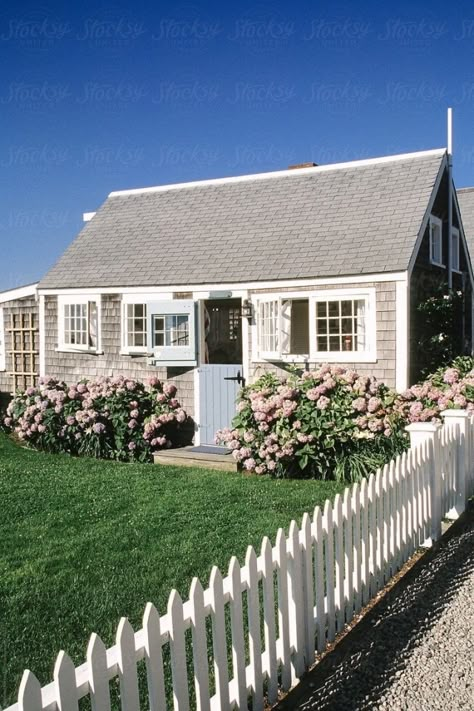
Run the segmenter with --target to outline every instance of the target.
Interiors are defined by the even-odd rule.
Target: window
[[[430,215],[430,263],[440,266],[443,266],[442,243],[442,221],[433,215]]]
[[[191,300],[175,299],[167,301],[146,303],[149,352],[153,364],[160,365],[196,365],[195,320],[195,303]]]
[[[58,345],[59,349],[93,351],[98,351],[99,335],[99,311],[100,301],[96,300],[89,300],[85,297],[78,298],[64,297],[58,297]]]
[[[297,295],[284,295],[260,300],[257,305],[256,342],[257,358],[278,360],[295,360],[357,362],[372,362],[376,360],[375,346],[376,338],[375,289],[371,288],[362,292],[352,289],[312,293],[306,298],[301,298]]]
[[[4,321],[3,308],[0,308],[0,371],[7,369],[6,368],[6,352],[4,330]]]
[[[325,353],[334,352],[366,351],[366,334],[365,321],[366,303],[365,299],[345,299],[341,300],[316,301],[316,351]]]
[[[451,254],[451,269],[454,271],[460,271],[460,234],[458,228],[452,227]]]
[[[125,303],[123,306],[123,349],[130,353],[146,353],[147,347],[147,305],[144,303]]]
[[[189,314],[169,314],[167,315],[153,315],[152,320],[153,348],[166,346],[166,347],[189,346]]]

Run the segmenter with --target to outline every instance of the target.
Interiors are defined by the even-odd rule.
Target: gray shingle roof
[[[465,235],[471,257],[471,259],[474,258],[474,187],[468,188],[458,189],[457,194],[461,215]]]
[[[60,259],[39,284],[41,288],[83,287],[159,286],[289,279],[364,274],[406,270],[444,154],[442,149],[375,162],[364,161],[343,167],[329,166],[223,181],[205,181],[201,183],[111,194]]]

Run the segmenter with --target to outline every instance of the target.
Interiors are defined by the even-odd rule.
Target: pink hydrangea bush
[[[188,419],[176,396],[176,386],[171,383],[164,383],[154,376],[147,385],[137,380],[118,376],[84,381],[69,386],[65,382],[50,378],[41,378],[39,385],[18,393],[9,404],[3,423],[4,427],[13,433],[22,441],[38,449],[51,452],[60,452],[126,461],[134,460],[148,461],[155,450],[171,446],[176,439],[180,428]]]
[[[316,370],[282,379],[269,372],[241,391],[232,428],[219,431],[215,440],[230,448],[234,457],[243,469],[258,474],[270,474],[276,476],[312,476],[316,478],[358,479],[382,452],[385,460],[388,450],[403,447],[397,439],[398,431],[393,405],[396,397],[394,392],[374,378],[365,377],[339,366],[324,365]],[[350,458],[352,462],[350,472],[346,465]]]
[[[441,411],[452,408],[465,409],[469,414],[474,414],[474,362],[472,358],[461,357],[455,360],[452,366],[438,370],[424,382],[411,387],[399,396],[395,404],[396,412],[405,423],[409,423],[433,421],[441,421]]]

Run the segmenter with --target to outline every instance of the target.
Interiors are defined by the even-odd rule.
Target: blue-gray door
[[[197,367],[197,420],[199,431],[199,444],[215,444],[215,435],[217,430],[230,426],[236,411],[236,401],[237,395],[242,385],[242,365],[222,364],[210,364]]]

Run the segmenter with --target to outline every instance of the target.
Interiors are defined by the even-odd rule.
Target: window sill
[[[271,362],[275,363],[296,364],[312,363],[316,364],[331,363],[377,363],[377,358],[376,354],[370,353],[345,352],[335,353],[334,352],[322,354],[314,354],[306,356],[275,356],[269,357],[259,356],[253,359],[253,363],[262,363]]]
[[[452,273],[459,275],[462,275],[463,272],[461,270],[452,268],[452,270],[451,268]]]
[[[440,267],[438,268],[446,269],[446,265],[430,260],[430,265]]]
[[[134,357],[146,357],[149,355],[147,351],[140,351],[126,350],[124,349],[119,351],[119,355],[123,356]]]
[[[56,348],[55,351],[59,353],[71,353],[78,354],[99,355],[103,355],[104,351],[100,350],[92,349],[73,348],[62,346]]]

